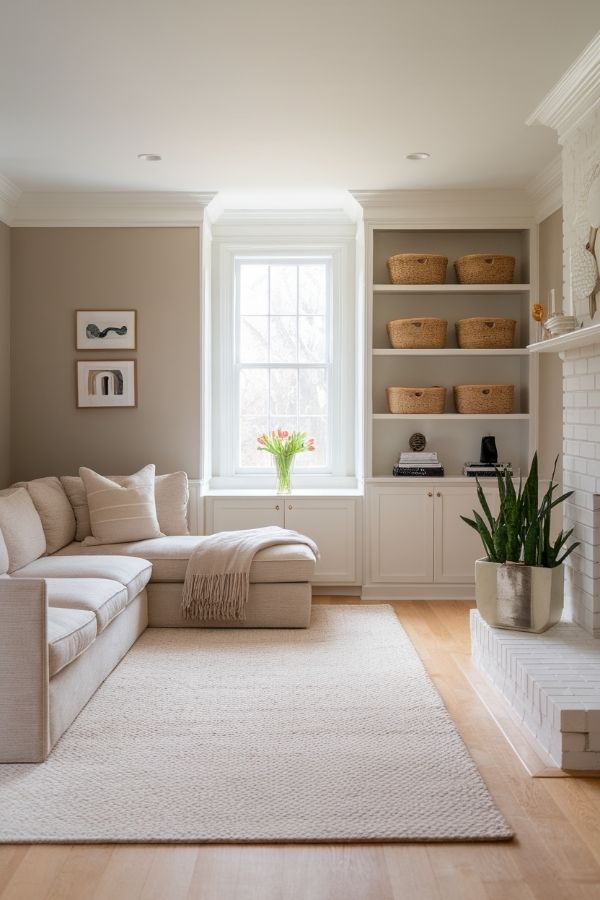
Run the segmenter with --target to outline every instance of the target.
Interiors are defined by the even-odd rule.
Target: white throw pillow
[[[75,539],[76,525],[73,509],[61,484],[57,477],[44,477],[27,482],[19,482],[14,486],[26,488],[40,517],[46,540],[46,552],[51,555]]]
[[[8,571],[9,566],[9,562],[8,551],[1,530],[0,532],[0,576],[4,576]]]
[[[41,520],[26,489],[22,488],[2,492],[0,496],[0,527],[8,554],[9,565],[7,570],[9,574],[36,560],[46,552],[46,541]]]
[[[189,500],[188,476],[184,471],[155,476],[155,498],[157,518],[161,532],[166,535],[189,535],[187,520],[187,508]],[[82,541],[92,534],[86,492],[82,479],[78,476],[61,476],[60,480],[72,507],[76,521],[75,541]],[[125,483],[128,476],[117,476],[109,475],[109,479],[121,485]]]
[[[155,465],[148,465],[138,472],[127,478],[125,484],[121,485],[85,467],[80,468],[79,472],[86,490],[92,537],[86,537],[82,544],[87,546],[91,545],[121,543],[164,536],[160,530],[156,514],[154,483]]]

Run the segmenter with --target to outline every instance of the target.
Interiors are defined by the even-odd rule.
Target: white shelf
[[[418,293],[437,294],[480,294],[487,293],[491,294],[518,293],[529,292],[530,284],[436,284],[430,285],[424,284],[409,285],[373,284],[373,293],[404,293],[413,294]]]
[[[575,349],[597,343],[600,343],[600,324],[597,324],[578,329],[572,332],[529,345],[528,350],[532,353],[557,353],[571,349]]]
[[[460,420],[478,420],[482,421],[491,420],[528,420],[530,415],[526,413],[500,414],[461,414],[453,413],[431,414],[389,414],[391,413],[379,414],[375,413],[372,417],[375,420],[393,420],[397,421],[408,420],[451,420],[455,421]]]
[[[450,348],[428,349],[394,349],[385,348],[381,349],[372,349],[373,356],[482,356],[528,356],[529,352],[527,348],[486,349],[470,349]]]

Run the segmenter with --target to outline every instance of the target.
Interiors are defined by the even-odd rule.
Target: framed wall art
[[[81,350],[136,350],[136,310],[76,310],[76,349]]]
[[[137,403],[136,360],[102,360],[100,361],[77,361],[77,408],[102,407],[135,407]]]

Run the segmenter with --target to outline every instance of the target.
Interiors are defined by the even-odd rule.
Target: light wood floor
[[[94,845],[64,846],[0,846],[0,900],[227,900],[533,900],[600,900],[600,780],[580,778],[530,778],[466,678],[469,650],[467,602],[419,602],[392,603],[411,637],[498,804],[518,835],[511,844],[214,846]],[[319,598],[318,602],[357,602],[338,598]]]

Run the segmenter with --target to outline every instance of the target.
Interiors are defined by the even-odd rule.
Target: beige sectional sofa
[[[110,672],[147,627],[222,627],[231,623],[188,621],[179,612],[188,557],[203,538],[187,534],[187,478],[183,472],[156,478],[157,515],[164,537],[124,544],[88,545],[89,520],[79,478],[41,478],[0,492],[0,762],[41,762]],[[309,626],[314,555],[305,544],[270,547],[257,553],[250,572],[251,585],[246,620],[235,627],[301,628]]]

